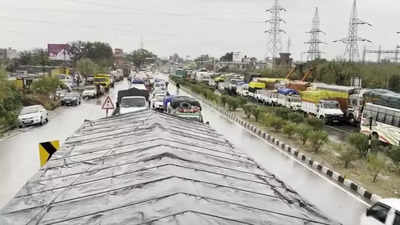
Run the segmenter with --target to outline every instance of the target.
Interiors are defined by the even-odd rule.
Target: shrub
[[[250,119],[250,116],[251,118],[253,108],[256,107],[255,105],[251,104],[246,104],[242,106],[244,112],[248,119]]]
[[[247,99],[244,97],[240,96],[238,97],[239,101],[239,106],[242,107],[247,104]]]
[[[304,116],[300,113],[292,112],[288,114],[288,119],[293,122],[296,123],[302,123],[304,120]]]
[[[324,144],[328,142],[328,133],[324,131],[312,131],[310,134],[309,139],[311,142],[312,148],[314,152],[319,152],[321,148]]]
[[[288,115],[290,112],[290,110],[286,108],[280,107],[276,108],[274,111],[276,116],[277,116],[283,119],[288,120]]]
[[[389,158],[393,161],[394,164],[399,165],[400,163],[400,147],[396,146],[393,146],[389,152],[388,153]]]
[[[376,154],[369,154],[368,157],[368,168],[373,174],[373,181],[371,182],[375,183],[380,172],[385,169],[386,165],[384,159],[383,159]]]
[[[303,145],[305,145],[307,142],[311,134],[312,130],[313,129],[309,126],[304,124],[300,124],[302,125],[297,126],[295,131],[297,135],[300,139],[301,140]]]
[[[292,123],[287,123],[283,128],[283,133],[286,134],[290,139],[294,134],[296,129],[296,125]]]
[[[311,118],[307,118],[306,120],[307,124],[311,126],[314,130],[319,130],[323,129],[324,125],[324,122],[322,120],[312,117]]]
[[[356,148],[359,152],[360,157],[362,157],[366,158],[367,156],[369,146],[368,143],[369,140],[367,136],[360,133],[352,133],[348,138],[348,142]]]
[[[224,106],[224,109],[228,101],[228,96],[224,95],[222,95],[220,99],[221,101],[220,102],[223,108]]]
[[[276,132],[279,132],[285,124],[285,121],[282,119],[276,116],[271,116],[267,117],[265,122],[267,126],[269,126],[273,128]]]
[[[229,97],[228,96],[227,101],[229,108],[230,111],[236,111],[236,110],[239,106],[239,100],[234,97]]]
[[[261,107],[257,106],[253,107],[251,112],[254,117],[257,123],[259,121],[261,114],[262,116],[263,111]]]
[[[341,160],[344,162],[344,168],[346,168],[347,169],[352,161],[356,160],[360,157],[359,156],[357,149],[353,146],[349,145],[347,145],[343,148],[345,149],[341,151],[341,154],[339,158]],[[341,149],[341,145],[339,145],[340,147]]]

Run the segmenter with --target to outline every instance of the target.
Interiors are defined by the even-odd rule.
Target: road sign
[[[106,110],[110,109],[114,109],[114,105],[110,97],[111,96],[107,96],[103,103],[102,107],[103,111],[105,108]]]
[[[40,165],[41,167],[44,166],[51,157],[60,147],[60,145],[59,140],[54,140],[56,141],[44,142],[39,144]]]

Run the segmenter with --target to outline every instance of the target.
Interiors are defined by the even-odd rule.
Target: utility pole
[[[282,44],[281,35],[282,33],[286,33],[285,30],[281,29],[281,24],[286,22],[282,19],[282,12],[288,11],[287,10],[279,5],[279,1],[278,0],[274,0],[274,4],[271,8],[266,10],[266,14],[270,14],[270,19],[266,20],[266,24],[267,28],[265,32],[268,36],[267,48],[267,52],[266,57],[270,56],[273,62],[273,59],[279,56],[278,55],[282,48]]]
[[[359,60],[359,47],[358,43],[361,42],[371,42],[370,40],[363,38],[359,37],[358,32],[358,28],[360,25],[364,25],[373,26],[369,23],[362,20],[358,18],[357,6],[357,2],[358,1],[354,0],[351,14],[349,24],[348,36],[342,39],[334,41],[335,42],[341,42],[345,44],[346,44],[345,53],[344,52],[344,57],[348,59],[349,62],[354,62]]]
[[[311,37],[309,41],[304,43],[309,45],[309,48],[307,52],[304,52],[308,54],[307,58],[310,62],[311,61],[322,58],[321,57],[322,52],[320,50],[320,44],[325,43],[320,40],[320,33],[324,33],[320,28],[320,20],[318,7],[316,7],[314,16],[312,20],[312,27],[311,31],[307,32],[311,35]]]

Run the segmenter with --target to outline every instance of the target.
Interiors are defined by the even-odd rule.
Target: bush
[[[302,143],[304,146],[307,142],[311,134],[312,130],[313,129],[309,126],[304,124],[300,124],[302,125],[297,126],[295,131],[297,136],[299,137],[302,142]]]
[[[369,143],[368,145],[369,139],[366,135],[359,133],[352,133],[348,138],[348,142],[358,150],[359,152],[360,157],[366,158],[368,153]]]
[[[285,120],[288,120],[288,116],[290,112],[290,110],[286,108],[280,107],[276,108],[274,111],[276,116],[277,116]]]
[[[228,96],[224,95],[222,95],[220,99],[220,102],[223,108],[224,106],[224,109],[228,101]]]
[[[247,104],[247,99],[245,97],[239,96],[238,98],[239,102],[239,106],[242,107]]]
[[[236,110],[239,106],[239,100],[234,97],[229,97],[228,96],[227,101],[229,108],[230,111],[236,111]]]
[[[319,152],[321,148],[324,144],[328,142],[328,133],[320,130],[321,131],[313,131],[310,133],[309,140],[311,141],[311,145],[314,152]]]
[[[393,161],[394,164],[399,165],[400,163],[400,147],[396,146],[393,146],[389,152],[388,153],[389,158]]]
[[[252,104],[246,104],[242,106],[244,112],[248,119],[250,119],[250,118],[252,114],[253,108],[257,107],[256,106]]]
[[[322,120],[312,117],[311,118],[307,118],[306,120],[307,124],[311,126],[314,130],[322,130],[324,126],[324,122]]]
[[[36,81],[33,82],[31,87],[34,93],[39,94],[48,95],[52,93],[55,93],[57,89],[62,83],[59,79],[58,77],[53,77],[45,76]]]
[[[271,116],[266,117],[264,121],[266,123],[264,124],[271,127],[277,132],[279,132],[285,124],[286,122],[282,119],[276,116],[269,115]]]
[[[296,125],[292,123],[287,123],[283,128],[283,133],[286,134],[290,139],[294,134],[296,129]]]
[[[288,114],[288,119],[293,122],[296,123],[302,123],[304,120],[304,116],[300,113],[292,112]]]
[[[254,117],[257,123],[259,121],[261,114],[262,116],[263,111],[261,107],[257,106],[253,107],[251,112]]]
[[[371,182],[375,183],[380,172],[385,169],[386,165],[384,159],[383,159],[376,154],[369,154],[368,157],[368,168],[373,174],[373,181]]]
[[[339,158],[341,160],[344,162],[344,168],[346,168],[347,169],[352,161],[356,160],[360,157],[359,156],[357,149],[353,146],[347,145],[344,148],[344,150],[341,150],[341,154]],[[341,148],[341,145],[339,145],[339,148]]]

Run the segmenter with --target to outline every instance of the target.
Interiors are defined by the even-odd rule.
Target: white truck
[[[302,104],[301,97],[298,95],[287,95],[279,94],[277,100],[277,104],[281,106],[285,107],[294,111],[298,111],[302,109]]]
[[[301,110],[306,113],[322,120],[327,124],[332,123],[339,123],[343,121],[344,117],[344,115],[341,109],[340,110],[340,105],[338,101],[334,100],[319,100],[318,102],[314,102],[306,101],[302,100]]]
[[[255,94],[254,93],[254,97],[257,101],[266,105],[270,105],[274,106],[278,104],[278,94],[276,90],[257,90]]]

